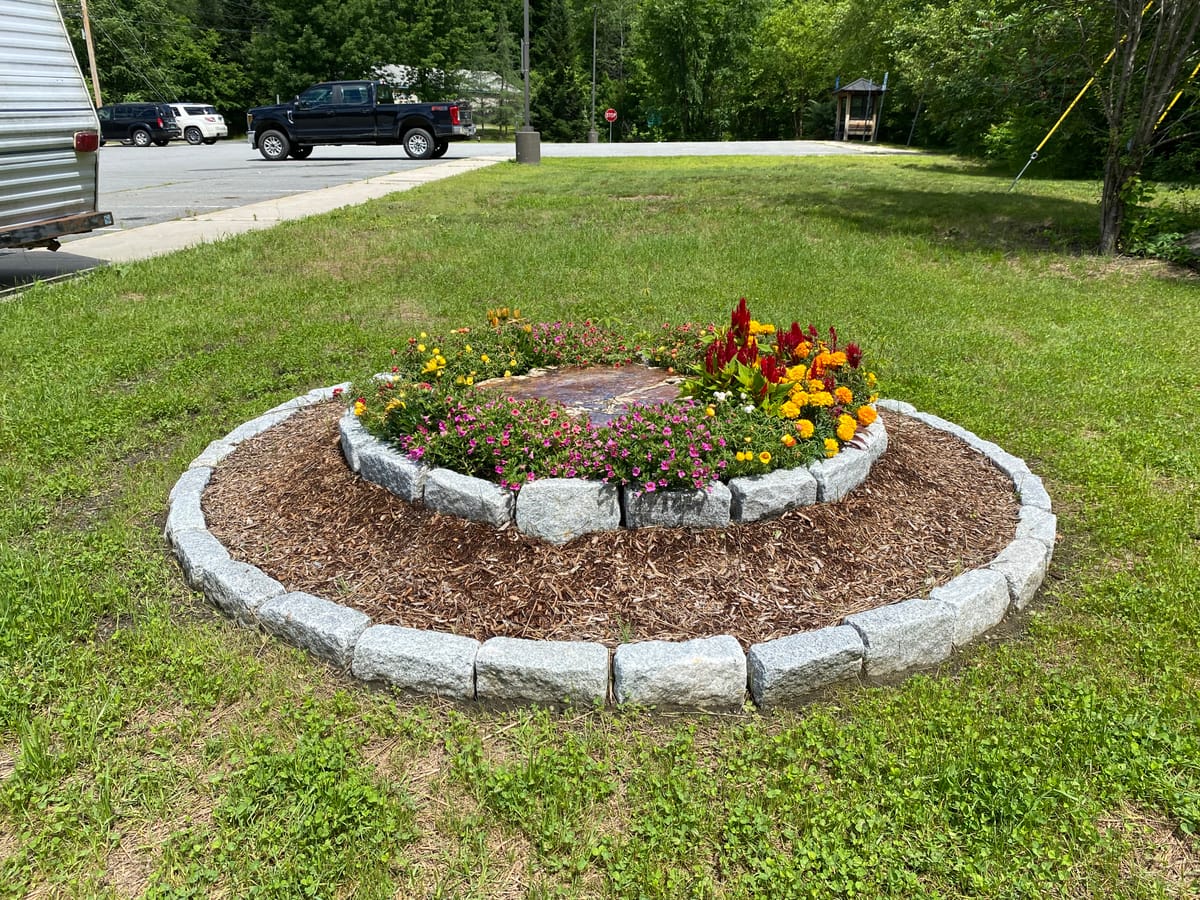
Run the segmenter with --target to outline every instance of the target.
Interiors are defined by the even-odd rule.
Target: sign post
[[[612,143],[612,126],[618,117],[617,111],[613,108],[606,109],[604,116],[609,125],[609,143]]]

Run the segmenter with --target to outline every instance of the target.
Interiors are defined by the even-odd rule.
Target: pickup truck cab
[[[309,156],[315,146],[347,144],[401,145],[410,159],[438,158],[445,154],[450,142],[474,137],[475,129],[468,104],[455,102],[425,103],[396,103],[391,86],[384,82],[362,81],[323,82],[309,87],[289,103],[250,109],[247,115],[248,142],[268,160],[303,159]]]

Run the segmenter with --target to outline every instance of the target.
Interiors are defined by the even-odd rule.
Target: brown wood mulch
[[[674,640],[728,633],[745,645],[837,623],[847,614],[915,596],[993,558],[1013,537],[1018,509],[1010,482],[981,456],[956,439],[902,416],[886,416],[891,445],[863,485],[840,503],[806,507],[772,520],[713,531],[657,528],[598,533],[558,546],[412,506],[351,473],[341,456],[336,425],[341,406],[326,404],[304,410],[241,446],[219,465],[201,502],[210,529],[235,558],[257,566],[291,590],[306,591],[366,612],[377,623],[447,631],[483,640],[493,636],[600,641],[611,646],[626,640]]]

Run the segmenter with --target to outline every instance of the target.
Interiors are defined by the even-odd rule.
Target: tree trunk
[[[1100,234],[1099,253],[1110,256],[1116,254],[1119,248],[1122,228],[1126,211],[1126,189],[1129,179],[1137,175],[1122,162],[1119,148],[1112,148],[1106,157],[1100,208]]]

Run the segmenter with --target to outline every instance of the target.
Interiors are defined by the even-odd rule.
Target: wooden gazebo
[[[837,103],[837,109],[834,139],[846,141],[854,139],[871,142],[876,141],[884,94],[887,88],[886,75],[883,84],[879,85],[865,78],[859,78],[834,90]]]

